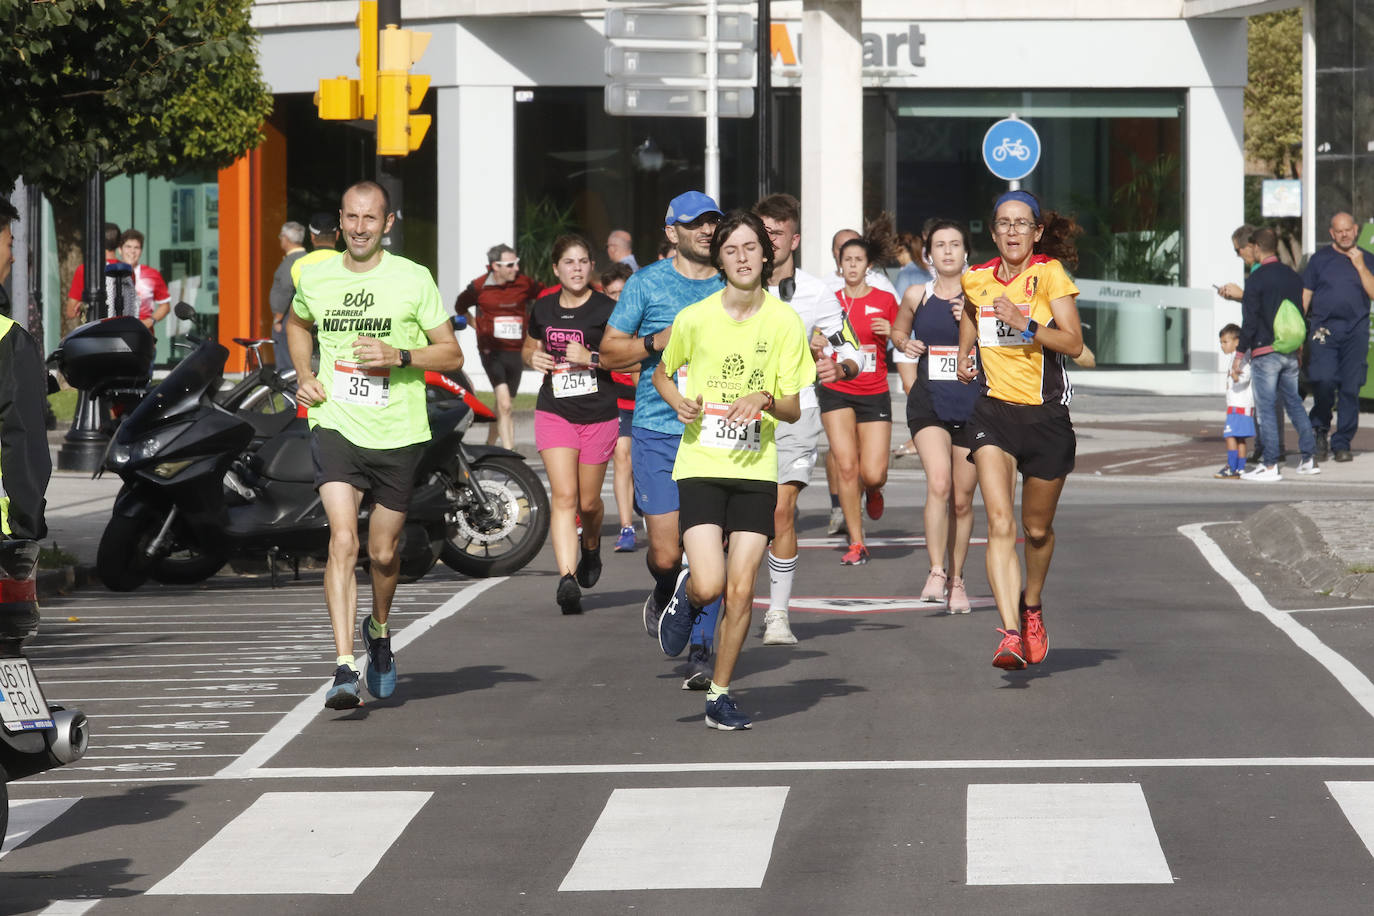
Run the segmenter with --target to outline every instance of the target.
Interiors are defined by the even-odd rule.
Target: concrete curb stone
[[[1370,565],[1364,554],[1368,548],[1350,543],[1329,544],[1317,519],[1360,518],[1353,512],[1367,512],[1369,504],[1329,501],[1307,501],[1298,504],[1284,503],[1266,506],[1243,523],[1243,529],[1258,552],[1268,560],[1288,568],[1305,585],[1320,593],[1338,597],[1374,600],[1374,574],[1354,572],[1355,568],[1365,568]]]

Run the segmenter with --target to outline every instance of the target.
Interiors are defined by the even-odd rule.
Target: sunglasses
[[[518,266],[520,262],[520,258],[516,258],[508,261],[492,262],[497,266],[505,268]]]

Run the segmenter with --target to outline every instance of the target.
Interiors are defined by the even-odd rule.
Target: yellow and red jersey
[[[1020,332],[997,321],[993,314],[993,303],[998,296],[1005,295],[1040,326],[1055,327],[1051,301],[1067,296],[1076,296],[1079,292],[1057,259],[1035,254],[1026,269],[1005,284],[996,274],[1002,262],[1000,257],[967,270],[961,279],[968,306],[976,309],[979,326],[979,360],[988,395],[1003,401],[1022,405],[1069,404],[1072,394],[1063,354],[1043,348],[1038,342],[1023,340]]]

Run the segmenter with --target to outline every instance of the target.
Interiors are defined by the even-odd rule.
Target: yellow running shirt
[[[680,367],[690,363],[684,396],[694,401],[701,394],[706,405],[701,415],[685,428],[673,470],[673,480],[698,477],[777,481],[777,464],[774,434],[777,420],[765,411],[755,422],[732,426],[724,420],[724,412],[738,397],[757,392],[770,392],[776,399],[795,394],[816,381],[815,365],[800,316],[791,306],[765,292],[761,308],[745,321],[736,321],[724,311],[721,291],[682,310],[674,320],[670,339],[662,357],[664,371],[671,379]]]
[[[961,279],[968,306],[975,309],[979,329],[978,342],[980,364],[988,395],[1006,402],[1025,405],[1069,404],[1072,394],[1063,355],[1023,339],[1020,331],[998,321],[993,315],[993,303],[998,296],[1005,295],[1040,326],[1055,327],[1050,301],[1079,293],[1058,260],[1035,254],[1024,271],[1006,284],[996,276],[1001,257],[965,271]]]
[[[292,306],[299,318],[316,323],[320,348],[319,379],[328,396],[326,401],[308,409],[309,424],[336,430],[356,446],[372,449],[392,449],[430,440],[423,370],[415,367],[362,368],[354,362],[353,343],[359,336],[371,336],[399,349],[416,349],[430,344],[426,332],[449,321],[429,270],[403,257],[384,252],[378,266],[361,274],[345,268],[343,257],[326,260],[302,273]]]

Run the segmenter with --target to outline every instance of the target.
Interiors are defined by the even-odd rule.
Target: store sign
[[[896,23],[883,23],[881,31],[865,31],[861,33],[863,52],[863,66],[866,70],[879,69],[908,69],[926,66],[924,51],[926,37],[918,23],[907,23],[903,29]],[[772,59],[786,67],[798,67],[801,63],[801,29],[795,23],[772,23],[770,40]]]

